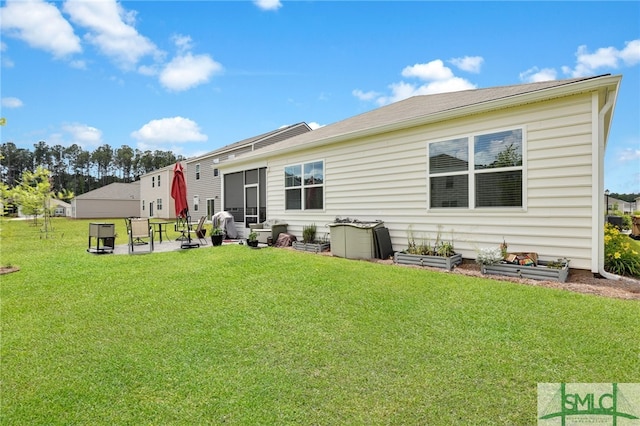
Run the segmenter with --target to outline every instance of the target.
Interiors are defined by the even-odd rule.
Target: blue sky
[[[313,127],[326,125],[414,95],[610,73],[623,75],[605,162],[605,187],[614,192],[640,192],[640,2],[409,2],[251,1],[72,1],[10,0],[1,2],[1,83],[2,117],[7,119],[0,140],[31,149],[41,139],[51,146],[78,144],[88,151],[106,143],[115,148],[126,145],[143,150],[167,150],[190,157],[290,124],[305,121]]]

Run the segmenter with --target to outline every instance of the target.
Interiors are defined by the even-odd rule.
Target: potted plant
[[[502,275],[506,276],[539,280],[547,280],[565,282],[568,276],[569,270],[569,259],[563,258],[552,261],[539,260],[536,253],[506,253],[507,244],[503,242],[500,247],[486,248],[480,250],[477,255],[476,261],[481,267],[481,272],[485,274]]]
[[[454,252],[453,239],[449,241],[442,240],[440,231],[439,230],[434,243],[432,246],[428,238],[423,238],[421,242],[417,242],[414,236],[412,228],[408,228],[408,248],[404,251],[394,253],[394,263],[401,264],[435,267],[451,270],[462,262],[462,255]]]
[[[312,252],[317,253],[331,249],[330,248],[330,243],[325,240],[319,240],[316,238],[317,228],[318,227],[314,224],[303,226],[303,238],[302,242],[296,241],[292,243],[293,248],[297,250]]]
[[[258,246],[258,236],[256,232],[252,230],[251,230],[246,241],[248,246],[250,247],[254,247],[254,248]]]
[[[215,246],[221,246],[224,238],[224,231],[218,226],[213,226],[212,230],[211,231],[211,237],[212,245]]]

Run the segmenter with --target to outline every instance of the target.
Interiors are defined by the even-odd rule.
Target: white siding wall
[[[290,231],[300,238],[303,226],[312,223],[318,224],[318,234],[329,231],[324,225],[333,221],[336,216],[356,218],[362,220],[383,220],[390,231],[394,250],[406,249],[407,228],[411,225],[416,236],[425,236],[433,240],[440,228],[443,238],[453,238],[456,250],[466,258],[475,258],[477,249],[497,245],[505,239],[511,251],[532,251],[547,259],[567,256],[573,267],[589,269],[592,243],[591,218],[592,206],[591,149],[592,133],[591,94],[585,94],[445,122],[280,156],[270,159],[267,174],[268,217],[288,220]],[[469,134],[518,127],[523,127],[525,143],[523,180],[525,187],[524,209],[463,209],[429,210],[427,195],[427,142]],[[284,211],[284,165],[324,159],[325,165],[325,211]]]
[[[157,171],[151,172],[141,177],[140,182],[140,216],[145,217],[150,217],[149,205],[152,201],[154,206],[153,215],[154,218],[163,219],[171,219],[175,218],[175,214],[174,201],[170,194],[171,184],[173,174],[172,170],[166,168]],[[157,200],[162,199],[162,210],[157,210]],[[142,210],[142,200],[144,200],[145,208],[146,209]],[[158,186],[158,178],[160,175],[160,186]]]

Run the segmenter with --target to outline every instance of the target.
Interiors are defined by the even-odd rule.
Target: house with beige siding
[[[382,220],[389,231],[394,250],[407,248],[407,229],[412,227],[414,235],[434,240],[437,234],[454,241],[455,249],[466,258],[475,259],[477,250],[507,242],[510,251],[537,252],[542,260],[568,257],[571,267],[599,272],[603,270],[603,231],[605,210],[603,181],[604,155],[621,76],[603,75],[595,77],[579,78],[412,97],[285,140],[235,158],[219,165],[226,189],[228,176],[236,187],[238,175],[265,176],[264,194],[265,218],[287,220],[289,231],[300,239],[304,225],[316,224],[320,231],[337,217],[348,217],[366,221]]]
[[[227,191],[226,203],[222,205],[222,180],[218,170],[224,163],[241,155],[262,149],[270,145],[307,132],[312,131],[306,123],[302,122],[287,126],[256,136],[239,141],[186,161],[185,173],[187,185],[189,209],[192,221],[196,221],[206,215],[207,219],[211,220],[212,215],[223,210],[227,211],[233,215],[235,220],[243,222],[245,218],[245,211],[253,210],[249,216],[257,221],[259,216],[264,219],[266,213],[265,198],[260,198],[262,204],[258,202],[257,194],[259,190],[258,176],[254,181],[247,181],[246,189],[244,176],[240,176],[243,185],[236,191]],[[247,203],[245,206],[245,191],[247,191]],[[234,180],[230,175],[227,180]],[[266,182],[262,181],[262,189]]]
[[[123,217],[140,216],[140,186],[138,181],[131,183],[113,183],[77,196],[71,201],[72,215],[75,218],[114,218]]]
[[[175,204],[174,200],[171,196],[171,186],[173,178],[173,164],[146,174],[140,177],[140,194],[139,198],[140,206],[140,216],[145,218],[168,219],[175,219]],[[183,167],[185,163],[182,161]]]

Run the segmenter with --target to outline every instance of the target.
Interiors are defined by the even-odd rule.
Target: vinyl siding
[[[214,175],[214,167],[219,166],[213,164],[214,157],[202,158],[196,161],[187,162],[186,175],[187,190],[188,194],[187,199],[191,220],[195,222],[199,220],[202,216],[206,215],[206,200],[209,198],[215,198],[216,194],[213,187]],[[200,178],[196,181],[195,174],[196,164],[200,164]],[[198,211],[195,211],[194,202],[194,196],[198,195],[199,201]]]
[[[75,209],[75,218],[79,219],[116,218],[122,218],[136,216],[140,216],[140,204],[139,200],[97,200],[85,199],[83,200],[76,200],[74,205]]]
[[[311,150],[275,156],[268,160],[268,217],[288,220],[290,231],[300,238],[304,224],[317,223],[320,233],[329,229],[323,227],[337,216],[369,220],[383,220],[390,231],[394,250],[406,249],[407,229],[411,225],[416,236],[423,235],[433,240],[440,229],[443,238],[451,238],[452,232],[456,250],[466,258],[475,258],[478,249],[497,245],[505,239],[511,251],[534,251],[544,259],[568,256],[572,267],[587,269],[591,266],[592,226],[592,151],[591,94],[587,93],[433,124],[339,143]],[[428,209],[427,142],[436,140],[519,127],[523,128],[525,166],[523,170],[524,207],[513,209]],[[316,160],[325,160],[325,211],[284,211],[284,166]]]
[[[145,209],[142,211],[142,205],[139,206],[140,211],[139,215],[143,217],[149,217],[150,213],[149,208],[149,203],[153,202],[154,206],[153,217],[159,219],[175,219],[175,204],[173,199],[170,194],[172,180],[173,174],[172,170],[173,166],[169,168],[164,168],[147,174],[141,177],[140,182],[140,204],[143,199],[145,203]],[[162,210],[157,209],[157,199],[162,199]],[[160,186],[157,185],[158,176],[160,176]],[[154,186],[152,186],[152,179],[153,177]]]
[[[206,214],[206,199],[215,199],[214,214],[222,210],[222,171],[218,177],[214,177],[214,168],[220,169],[228,160],[281,141],[310,131],[309,127],[305,124],[301,123],[284,130],[279,130],[243,141],[238,142],[231,147],[225,147],[220,150],[209,153],[205,155],[188,161],[186,171],[188,194],[188,203],[192,220],[196,221]],[[199,210],[195,212],[193,199],[195,195],[199,196],[200,203]],[[200,180],[195,179],[195,164],[200,164]],[[216,158],[218,163],[213,163]]]

